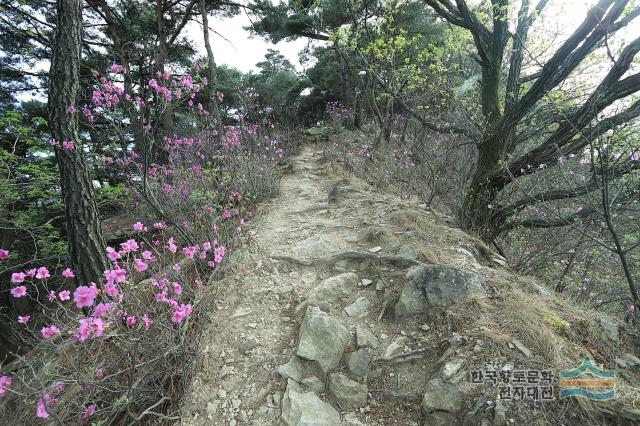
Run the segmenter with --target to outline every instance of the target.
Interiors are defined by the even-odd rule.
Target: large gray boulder
[[[486,296],[483,287],[484,279],[478,274],[443,265],[423,265],[412,274],[410,283],[404,287],[395,307],[396,318],[421,313],[436,307],[445,307],[455,303],[466,301],[475,296]]]
[[[283,424],[287,426],[339,426],[341,422],[339,413],[329,404],[323,401],[314,393],[309,391],[305,392],[301,386],[294,381],[290,379],[287,384],[287,388],[282,401],[282,406],[281,419]]]
[[[300,329],[298,346],[296,352],[299,357],[308,360],[315,361],[325,375],[332,371],[337,367],[339,363],[350,336],[348,330],[336,319],[316,307],[308,307]]]

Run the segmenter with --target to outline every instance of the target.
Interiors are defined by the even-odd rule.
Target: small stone
[[[640,366],[640,359],[635,356],[634,355],[629,353],[625,353],[620,357],[615,359],[616,364],[620,367],[623,368],[631,368],[635,367]]]
[[[241,342],[238,348],[239,352],[245,353],[248,351],[257,347],[257,342],[255,338],[247,338]]]
[[[370,247],[369,252],[373,253],[377,253],[381,251],[382,249],[382,247],[378,246],[372,248],[371,249]]]
[[[236,319],[247,315],[251,313],[253,311],[249,308],[244,308],[240,307],[235,310],[231,317],[231,319]]]
[[[481,346],[476,344],[473,349],[473,352],[478,353],[482,351],[482,347]]]
[[[452,335],[448,340],[451,345],[452,346],[456,346],[460,345],[463,341],[463,339],[461,335],[457,333],[453,333]]]
[[[226,390],[222,389],[220,389],[217,394],[219,399],[225,399],[227,395]]]
[[[368,279],[362,279],[361,282],[361,286],[366,287],[372,284],[373,282],[372,280]]]
[[[343,416],[342,422],[342,426],[364,426],[364,425],[358,418],[355,413],[348,413]]]
[[[357,317],[359,318],[367,315],[369,307],[370,307],[370,303],[368,299],[362,296],[360,296],[350,305],[343,309],[350,317]]]
[[[375,337],[371,331],[363,327],[359,326],[356,329],[356,342],[358,348],[368,347],[374,349],[378,348],[379,344],[379,340]]]
[[[530,357],[531,356],[531,352],[526,346],[516,339],[513,339],[512,342],[519,351],[523,353],[526,357]]]
[[[232,405],[234,409],[238,409],[239,408],[241,404],[241,400],[239,399],[233,399],[232,401]]]
[[[385,352],[385,357],[390,357],[397,354],[401,353],[403,350],[407,340],[407,338],[403,336],[399,336],[390,343],[387,348]]]
[[[431,327],[427,324],[423,324],[420,328],[421,328],[421,330],[425,331],[429,331]]]
[[[247,324],[248,327],[254,329],[256,328],[258,324],[254,322]]]
[[[376,284],[376,290],[379,291],[383,291],[385,289],[385,285],[383,281],[382,280],[378,280]]]

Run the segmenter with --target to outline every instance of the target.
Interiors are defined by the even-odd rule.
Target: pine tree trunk
[[[222,122],[217,100],[217,69],[213,52],[210,42],[209,36],[208,19],[205,0],[200,0],[201,15],[203,23],[203,34],[205,46],[207,54],[208,66],[208,84],[210,99],[210,106],[212,118],[214,123],[214,127],[216,131],[216,139],[219,140],[223,134]]]
[[[79,89],[79,70],[81,55],[82,31],[82,0],[57,0],[57,23],[53,53],[49,76],[49,89],[48,108],[50,132],[59,145],[55,148],[61,179],[61,188],[65,208],[66,230],[70,251],[72,264],[78,285],[93,282],[100,283],[100,279],[108,264],[105,255],[105,244],[102,234],[97,207],[92,186],[78,133],[78,122],[77,111],[70,112],[69,106],[78,109],[76,102]],[[63,141],[72,141],[76,145],[69,150],[61,147]]]

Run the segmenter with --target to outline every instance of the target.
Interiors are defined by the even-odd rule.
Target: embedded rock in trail
[[[363,348],[355,351],[351,353],[346,356],[347,367],[349,372],[356,380],[361,380],[366,377],[368,372],[370,357],[370,352],[368,348]]]
[[[367,402],[367,385],[355,381],[340,373],[333,373],[329,375],[329,389],[336,399],[341,408],[353,408],[365,406]]]
[[[421,313],[433,307],[445,307],[455,303],[468,300],[475,296],[484,296],[485,292],[482,285],[484,281],[482,277],[474,273],[443,265],[424,265],[414,272],[410,283],[404,287],[395,308],[396,317],[401,317]]]
[[[295,257],[308,259],[309,258],[318,258],[327,256],[335,253],[341,250],[341,246],[334,241],[323,235],[314,235],[299,242],[292,247],[292,252]]]
[[[357,190],[351,186],[347,180],[342,180],[334,185],[329,191],[328,195],[327,200],[329,204],[336,203],[344,199],[350,198],[348,196]]]
[[[463,360],[459,358],[454,359],[440,364],[427,383],[426,390],[422,402],[422,409],[428,421],[435,413],[440,417],[446,417],[454,420],[454,415],[462,409],[467,395],[471,390],[470,384],[466,380],[466,372],[462,371]]]
[[[329,311],[331,306],[334,306],[344,299],[348,298],[357,287],[359,280],[358,276],[352,272],[335,275],[322,281],[317,287],[313,289],[307,299],[296,307],[295,314],[297,316],[306,311],[308,306],[317,306],[324,311]]]
[[[304,364],[302,360],[294,354],[286,364],[282,365],[276,369],[276,373],[277,373],[284,378],[294,380],[300,382],[306,374],[308,369]]]
[[[419,250],[416,247],[408,245],[404,245],[399,248],[396,254],[399,257],[409,260],[417,260],[420,254]]]
[[[338,366],[344,350],[349,340],[349,332],[338,320],[323,312],[318,307],[308,307],[300,329],[299,342],[296,352],[297,355],[306,360],[316,361],[324,374],[328,374]]]
[[[370,307],[370,303],[368,299],[360,295],[355,302],[348,306],[344,310],[348,316],[360,318],[366,316]]]
[[[281,419],[283,423],[288,426],[309,426],[313,425],[322,426],[340,426],[340,415],[331,405],[323,401],[314,393],[309,391],[305,392],[299,384],[292,380],[288,380],[287,387],[282,402],[282,410]]]
[[[365,348],[367,347],[372,349],[376,349],[379,345],[379,341],[371,331],[361,326],[356,326],[356,343],[358,348]]]

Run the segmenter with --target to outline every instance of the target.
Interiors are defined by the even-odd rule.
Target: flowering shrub
[[[107,247],[107,254],[112,265],[104,273],[102,282],[82,285],[72,290],[55,290],[50,288],[49,281],[52,277],[46,266],[12,274],[12,296],[17,298],[45,294],[51,303],[40,305],[47,325],[39,329],[32,328],[28,316],[19,316],[17,321],[23,329],[26,340],[41,340],[40,344],[33,342],[40,352],[55,353],[60,350],[65,351],[66,364],[53,369],[48,368],[48,360],[22,358],[31,368],[19,376],[22,383],[30,386],[20,389],[20,396],[27,401],[35,401],[33,412],[40,418],[54,417],[64,423],[97,418],[113,419],[121,408],[113,404],[113,393],[132,404],[137,403],[135,392],[128,390],[130,373],[145,364],[158,368],[167,362],[165,358],[180,350],[171,348],[171,343],[183,333],[186,320],[191,313],[197,293],[204,288],[204,265],[216,269],[225,256],[225,246],[215,240],[180,247],[175,238],[169,235],[163,222],[148,227],[139,222],[132,225],[138,233],[136,238],[121,243],[119,247]],[[13,376],[1,376],[0,381],[0,398],[12,391]],[[139,387],[150,379],[137,373],[135,379]],[[74,272],[67,268],[62,273],[63,279],[71,280]],[[82,392],[82,398],[75,398],[78,392]],[[144,368],[145,375],[149,373],[149,368]]]
[[[352,122],[354,115],[352,110],[348,107],[341,101],[337,100],[338,101],[330,101],[325,104],[325,112],[329,118],[331,122],[335,125],[343,125],[347,123]]]
[[[205,108],[195,101],[196,95],[207,83],[206,79],[185,74],[174,78],[166,72],[149,80],[150,95],[127,93],[114,79],[128,71],[114,63],[108,75],[96,75],[96,85],[89,104],[80,109],[89,125],[99,118],[111,124],[124,141],[136,132],[136,122],[142,126],[142,140],[102,157],[102,165],[120,170],[135,191],[131,194],[138,200],[152,204],[158,217],[152,221],[136,221],[130,225],[135,237],[105,249],[110,265],[99,282],[73,285],[74,272],[69,267],[55,273],[42,266],[12,273],[10,298],[28,298],[39,305],[38,322],[23,313],[14,320],[26,345],[35,349],[17,359],[20,364],[28,367],[0,376],[0,398],[13,398],[28,405],[9,404],[16,423],[28,423],[31,418],[52,419],[61,424],[76,423],[110,424],[116,422],[139,420],[151,413],[166,410],[179,392],[181,375],[192,354],[186,335],[190,318],[210,273],[218,271],[235,236],[241,233],[250,215],[248,206],[276,190],[279,177],[277,164],[284,155],[283,139],[275,125],[266,122],[259,125],[239,121],[235,126],[225,126],[221,135]],[[156,139],[152,126],[144,120],[146,110],[164,111],[170,103],[191,113],[192,124],[187,131],[160,137],[166,161],[153,162],[151,152]],[[82,149],[81,141],[50,141],[64,149]],[[9,251],[0,248],[0,261],[9,258]],[[73,115],[77,110],[71,105],[66,111]]]

